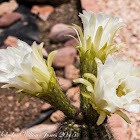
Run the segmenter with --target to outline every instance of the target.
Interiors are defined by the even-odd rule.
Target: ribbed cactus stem
[[[95,75],[96,77],[97,73],[97,66],[95,61],[93,57],[94,57],[94,55],[92,51],[91,50],[91,54],[87,55],[88,54],[82,54],[84,55],[80,56],[80,73],[82,78],[84,74],[85,73],[91,73]],[[81,94],[81,105],[81,109],[85,116],[86,120],[93,123],[93,124],[97,121],[98,115],[98,114],[92,107],[89,103],[88,99]],[[88,93],[88,92],[85,85],[81,85],[81,93],[83,92],[84,93]],[[92,80],[91,83],[93,83],[93,86],[94,84]],[[90,79],[88,80],[90,81]]]
[[[47,97],[49,96],[45,97],[45,96],[39,98],[45,101],[53,106],[57,109],[62,111],[68,118],[73,119],[76,113],[77,113],[77,109],[72,105],[71,105],[62,91],[60,90],[61,91],[56,91],[56,93],[52,92],[54,93],[49,92],[51,93],[49,94],[54,94],[54,97],[50,96],[52,97]]]
[[[85,123],[81,124],[77,124],[70,120],[69,121],[62,123],[57,133],[58,136],[57,139],[60,139],[61,136],[61,140],[65,140],[69,139],[76,140],[114,140],[114,138],[110,129],[106,122],[106,121],[101,125],[100,126],[94,125],[90,125]]]

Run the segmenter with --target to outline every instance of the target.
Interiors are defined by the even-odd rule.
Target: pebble
[[[13,36],[8,36],[6,40],[4,41],[4,45],[17,48],[17,40],[19,39]]]
[[[109,124],[109,125],[111,128],[112,129],[116,128],[117,127],[122,127],[122,119],[119,115],[115,114],[112,114],[111,117],[108,117],[108,120],[107,120]]]
[[[45,48],[42,48],[42,53],[44,58],[47,58],[48,56],[48,54]]]
[[[1,28],[10,26],[11,25],[16,22],[22,18],[22,15],[21,14],[17,12],[12,12],[14,13],[10,13],[3,15],[0,19],[0,26]]]
[[[51,47],[53,49],[57,49],[57,45],[56,44],[52,44]]]
[[[5,15],[3,14],[11,13],[18,8],[18,5],[16,1],[15,0],[11,0],[8,2],[4,2],[0,4],[0,16]]]
[[[72,80],[79,78],[81,76],[79,74],[80,70],[76,68],[73,64],[69,64],[71,65],[67,65],[65,68],[64,72],[65,78]]]
[[[42,112],[43,111],[53,108],[53,106],[47,103],[44,103],[41,107]]]
[[[68,90],[66,93],[66,95],[71,104],[78,108],[80,108],[80,88],[78,87],[74,87],[69,89]]]
[[[22,20],[18,21],[18,23],[14,24],[8,28],[5,28],[0,36],[2,42],[0,43],[2,43],[7,36],[8,35],[14,36],[21,39],[22,40],[31,45],[35,40],[38,44],[40,41],[38,34],[39,36],[39,29],[37,25],[37,22],[34,22],[35,18],[30,12],[30,11],[29,7],[24,5],[20,4],[18,10],[17,8],[17,12],[22,13],[23,17]],[[29,24],[25,26],[24,23],[25,23]]]
[[[71,46],[78,46],[78,44],[75,39],[72,39],[68,40],[68,41],[64,43],[64,47]]]
[[[76,57],[76,62],[79,66],[80,64],[80,58],[78,54]]]
[[[10,101],[14,99],[13,96],[9,96],[6,98]]]
[[[64,70],[62,69],[57,69],[59,70],[55,70],[56,75],[60,77],[64,77]]]
[[[71,39],[71,37],[67,36],[64,35],[71,35],[76,37],[77,35],[75,31],[73,29],[69,28],[71,25],[64,24],[62,23],[57,23],[59,24],[55,24],[54,27],[53,25],[50,31],[50,38],[51,42],[55,43],[64,42]]]
[[[42,19],[44,21],[46,21],[49,16],[54,10],[55,9],[51,6],[49,5],[38,6],[40,5],[34,5],[31,10],[31,14],[32,13],[39,16],[41,20]]]
[[[0,33],[2,33],[4,29],[0,29]]]
[[[30,105],[29,101],[28,103],[27,101],[24,105],[25,108],[28,108]]]
[[[70,80],[62,78],[63,77],[57,77],[58,81],[60,86],[64,92],[67,91],[71,86],[72,88],[72,82]]]
[[[53,60],[53,66],[57,68],[64,67],[67,65],[72,64],[74,62],[76,55],[77,52],[75,48],[70,47],[66,47],[64,48],[58,49],[58,52],[55,56]]]
[[[9,117],[7,117],[2,121],[5,122],[9,120]]]
[[[5,45],[1,46],[0,45],[0,49],[6,49],[8,47]]]
[[[98,13],[99,11],[99,9],[95,0],[81,0],[81,4],[82,8],[83,9],[88,12],[89,11],[94,11],[92,12]]]
[[[14,128],[14,132],[20,132],[20,128]]]
[[[62,111],[58,110],[52,114],[50,118],[50,120],[54,123],[58,123],[64,121],[65,117],[66,117]]]

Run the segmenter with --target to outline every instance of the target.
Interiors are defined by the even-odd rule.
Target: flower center
[[[125,88],[125,85],[124,84],[120,84],[116,90],[116,93],[118,97],[120,97],[124,95],[126,95],[126,93],[123,89]]]

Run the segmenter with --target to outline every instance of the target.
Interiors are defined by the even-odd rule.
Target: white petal
[[[42,87],[36,83],[35,79],[39,79],[40,81],[44,81],[45,79],[46,84],[49,82],[50,74],[47,66],[44,59],[43,58],[39,53],[40,53],[37,47],[32,49],[28,44],[18,39],[17,48],[9,47],[8,48],[4,50],[0,50],[0,54],[1,52],[2,54],[0,57],[0,82],[8,83],[2,87],[4,88],[9,87],[13,87],[19,89],[23,89],[24,92],[33,93],[43,92],[42,91]],[[33,67],[37,67],[41,73],[44,73],[44,77],[48,77],[46,79],[35,75],[34,74],[32,70]]]
[[[138,101],[134,101],[130,104],[128,104],[124,106],[124,109],[131,112],[138,113],[140,112],[140,103],[136,102]]]
[[[138,112],[140,108],[139,104],[138,102],[134,102],[139,96],[140,98],[140,78],[134,76],[133,74],[132,63],[129,61],[122,61],[119,59],[118,58],[114,60],[113,59],[111,55],[108,55],[108,56],[104,64],[98,65],[97,66],[97,78],[94,90],[94,101],[98,109],[99,108],[102,110],[107,110],[112,113],[113,113],[117,110],[123,108],[129,111],[133,111],[133,108],[134,110],[134,112]],[[122,89],[121,90],[126,94],[119,97],[117,94],[117,90],[120,85]],[[106,101],[107,104],[102,104],[103,101]],[[136,108],[135,110],[134,108],[135,106]]]
[[[81,19],[83,24],[84,30],[84,38],[87,38],[85,37],[90,36],[93,43],[94,43],[96,39],[97,42],[96,35],[96,33],[99,27],[101,26],[103,29],[103,33],[101,37],[100,35],[100,39],[98,37],[98,40],[100,40],[99,44],[98,49],[99,47],[99,50],[103,47],[106,42],[108,46],[109,45],[112,44],[112,41],[118,29],[124,26],[125,26],[125,25],[120,18],[119,18],[112,16],[106,15],[102,13],[100,13],[96,14],[91,11],[87,12],[85,11],[84,10],[82,15],[80,12],[79,16]],[[95,43],[94,46],[96,46]],[[89,48],[87,47],[86,47],[87,49]],[[85,42],[84,44],[86,44]]]

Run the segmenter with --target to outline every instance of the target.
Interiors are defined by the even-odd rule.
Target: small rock
[[[44,103],[41,108],[42,112],[43,111],[53,108],[54,107],[47,103]]]
[[[28,103],[27,101],[24,105],[25,108],[28,108],[30,105],[29,101]]]
[[[72,29],[67,27],[71,26],[72,25],[68,25],[61,23],[57,23],[59,24],[55,24],[51,29],[50,36],[50,40],[54,43],[64,42],[72,38],[68,36],[64,36],[67,35],[72,35],[76,37],[77,35],[75,31]]]
[[[99,8],[98,5],[97,5],[95,0],[81,0],[81,4],[82,8],[83,9],[88,12],[89,11],[93,11],[94,13],[98,13],[99,12]]]
[[[109,125],[111,128],[112,129],[118,127],[122,127],[122,120],[120,116],[116,114],[112,114],[111,117],[108,117],[108,121]]]
[[[28,24],[28,22],[24,21],[23,24],[25,26],[29,25]]]
[[[72,40],[67,40],[69,41],[65,42],[64,47],[69,46],[78,46],[78,44],[75,39],[70,39]]]
[[[17,48],[17,41],[18,39],[16,37],[12,36],[8,36],[8,38],[4,41],[4,45]]]
[[[10,13],[17,9],[18,7],[18,5],[16,1],[15,0],[11,0],[8,2],[4,2],[1,4],[0,5],[0,16],[4,15],[5,14]]]
[[[58,110],[52,114],[50,118],[51,121],[55,123],[62,122],[65,118],[66,117],[62,111]]]
[[[42,51],[43,57],[46,58],[48,57],[48,54],[45,48],[43,48]]]
[[[76,53],[77,53],[75,48],[70,47],[66,47],[64,48],[58,49],[58,52],[55,56],[53,60],[53,66],[58,68],[62,67],[66,67],[65,66],[73,63],[75,59]]]
[[[10,116],[9,119],[9,121],[15,120],[15,117],[14,116]]]
[[[9,101],[13,100],[13,96],[9,96],[7,97]]]
[[[52,44],[51,47],[53,49],[57,49],[57,45],[56,44]]]
[[[22,15],[20,13],[14,12],[13,13],[9,13],[4,15],[0,18],[0,27],[7,27],[11,25],[17,21],[21,19]]]
[[[5,29],[0,29],[0,33],[2,33],[4,30]]]
[[[60,86],[64,92],[67,91],[71,86],[72,88],[72,82],[69,80],[65,79],[61,77],[57,77],[58,81]]]
[[[76,87],[68,89],[68,92],[67,90],[66,95],[71,104],[78,108],[80,108],[80,88],[79,87]]]
[[[79,66],[80,64],[80,58],[78,54],[76,57],[76,62]]]
[[[20,128],[14,128],[14,132],[20,132]]]
[[[32,13],[39,16],[41,20],[42,19],[44,21],[46,21],[49,16],[54,10],[55,9],[51,6],[49,5],[37,6],[39,5],[34,5],[31,10],[31,14]]]
[[[80,77],[79,72],[81,71],[74,66],[75,65],[69,64],[71,65],[67,65],[65,68],[64,74],[67,79],[73,80],[79,78]]]
[[[4,45],[0,47],[0,49],[6,49],[7,47],[8,46]]]
[[[10,103],[7,105],[10,107],[12,107],[12,104]]]
[[[4,118],[3,122],[5,122],[9,120],[9,117],[5,117],[7,118]]]
[[[63,77],[64,75],[64,70],[62,69],[57,69],[59,70],[55,70],[56,75],[60,77]]]

